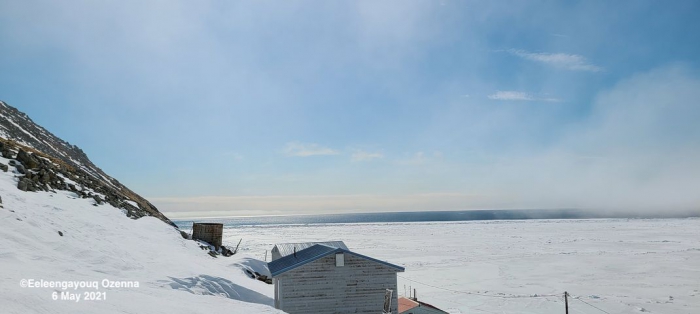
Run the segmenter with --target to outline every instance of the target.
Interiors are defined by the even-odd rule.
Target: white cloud
[[[534,98],[529,94],[524,92],[512,91],[497,91],[497,92],[493,94],[488,96],[489,99],[498,100],[508,100],[529,101],[534,100]]]
[[[368,152],[359,150],[359,151],[354,152],[351,157],[352,157],[352,161],[356,162],[363,161],[369,161],[375,159],[380,159],[384,157],[385,156],[381,153],[377,152]]]
[[[560,99],[548,97],[536,97],[531,94],[523,92],[517,91],[497,91],[497,92],[486,97],[490,99],[495,100],[520,101],[538,101],[557,102],[561,101]]]
[[[480,184],[484,187],[508,191],[524,207],[569,207],[629,211],[652,211],[656,212],[697,209],[700,199],[696,186],[700,186],[700,146],[698,142],[700,130],[696,117],[700,116],[700,80],[682,67],[670,67],[636,75],[617,84],[610,90],[598,94],[593,102],[591,112],[586,119],[568,129],[560,139],[545,150],[511,159],[494,165]]]
[[[304,157],[324,155],[335,155],[339,154],[339,151],[313,143],[290,142],[286,144],[284,151],[286,156]]]
[[[449,165],[450,170],[458,179],[433,174],[424,170],[440,164],[440,152],[422,151],[408,153],[397,164],[407,166],[399,170],[404,174],[394,194],[374,195],[359,193],[351,195],[287,195],[186,198],[156,198],[151,200],[164,211],[181,215],[241,215],[298,213],[383,211],[491,208],[578,208],[595,210],[669,213],[674,211],[697,210],[700,199],[697,189],[700,184],[700,126],[696,120],[700,113],[700,80],[694,72],[689,73],[678,67],[670,67],[636,75],[620,82],[607,91],[598,94],[593,100],[590,113],[577,123],[571,125],[555,140],[542,149],[522,151],[518,154],[495,154],[492,162]],[[448,189],[430,182],[460,180]],[[457,192],[453,194],[420,194],[433,189]],[[191,208],[215,211],[218,213],[197,212]],[[412,174],[410,165],[419,170]],[[420,183],[425,183],[428,188],[422,189]],[[374,182],[368,177],[368,186]]]
[[[536,53],[515,49],[511,49],[507,51],[514,55],[525,59],[542,63],[559,68],[576,71],[600,72],[604,70],[602,67],[589,63],[587,59],[581,55],[560,53]]]

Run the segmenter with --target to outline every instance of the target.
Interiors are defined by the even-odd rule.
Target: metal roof
[[[334,248],[342,248],[348,250],[348,247],[341,241],[328,241],[326,242],[317,242],[295,243],[284,243],[276,244],[273,248],[274,251],[275,247],[282,257],[290,255],[294,253],[294,251],[298,252],[302,250],[306,249],[314,245],[319,244]]]
[[[444,311],[437,308],[424,306],[425,305],[420,305],[422,306],[415,307],[410,309],[403,312],[398,312],[401,314],[448,314],[450,313]]]
[[[409,310],[420,306],[421,305],[417,302],[408,298],[404,297],[398,297],[398,312],[401,313],[405,312]]]
[[[398,299],[398,310],[399,314],[450,314],[430,304],[420,301],[416,299],[412,299],[401,296]]]
[[[297,251],[296,254],[288,255],[268,263],[268,268],[272,276],[274,277],[291,270],[329,255],[337,253],[347,253],[388,266],[402,272],[404,271],[404,267],[396,265],[353,252],[343,248],[336,248],[320,244],[316,244],[301,251]]]

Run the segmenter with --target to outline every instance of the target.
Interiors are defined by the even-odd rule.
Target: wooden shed
[[[321,244],[315,244],[267,264],[273,278],[275,301],[275,308],[279,309],[291,314],[322,313],[381,313],[385,302],[384,298],[388,289],[393,291],[391,302],[391,313],[398,313],[397,298],[397,273],[405,271],[403,267],[392,264],[350,251],[346,248],[333,247]]]
[[[196,240],[201,240],[207,242],[212,245],[214,245],[217,250],[221,247],[222,243],[223,224],[219,223],[193,223],[193,231],[192,238]]]

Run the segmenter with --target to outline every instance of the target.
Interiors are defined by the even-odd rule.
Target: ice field
[[[403,295],[410,287],[416,289],[418,298],[452,313],[564,313],[563,292],[569,291],[570,313],[603,313],[592,305],[610,313],[700,313],[700,219],[663,219],[655,220],[625,219],[602,219],[598,220],[541,220],[432,223],[401,223],[247,226],[228,228],[224,232],[224,242],[235,243],[241,238],[243,253],[262,259],[274,243],[334,240],[342,240],[353,250],[376,258],[406,266],[406,272],[399,274],[398,293]]]

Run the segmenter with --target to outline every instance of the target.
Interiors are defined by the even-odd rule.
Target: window
[[[338,253],[334,256],[336,256],[336,266],[338,267],[340,267],[344,266],[344,253]]]

